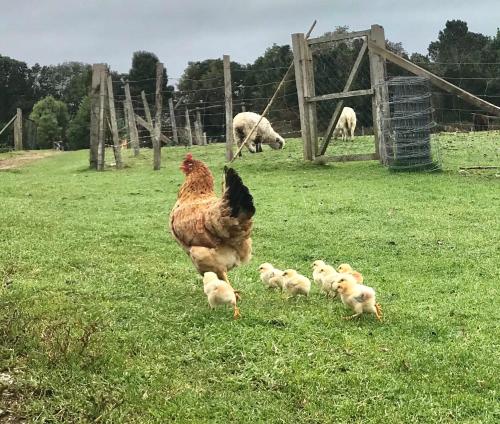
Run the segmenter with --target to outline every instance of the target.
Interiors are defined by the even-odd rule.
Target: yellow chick
[[[319,260],[315,260],[312,265],[313,273],[313,281],[321,287],[322,285],[322,276],[319,271],[320,268],[326,265],[325,261]]]
[[[313,279],[320,289],[321,289],[323,285],[323,281],[322,278],[323,276],[319,271],[320,268],[324,268],[328,270],[335,271],[335,270],[336,269],[331,266],[326,264],[325,261],[317,260],[319,261],[314,261],[312,266],[313,270]]]
[[[324,293],[328,296],[330,293],[331,282],[328,282],[327,279],[331,278],[331,276],[338,274],[336,270],[331,266],[326,264],[322,261],[315,261],[313,264],[313,277],[314,281],[319,285],[320,291]]]
[[[217,275],[213,272],[205,272],[203,276],[204,292],[207,296],[208,302],[212,309],[218,306],[228,304],[232,305],[234,312],[233,316],[235,320],[240,317],[240,312],[236,302],[239,297],[238,293],[226,282],[218,279]]]
[[[381,306],[376,302],[374,289],[370,287],[357,283],[349,278],[342,278],[338,285],[337,290],[341,297],[342,303],[353,310],[356,313],[343,319],[351,319],[359,316],[364,312],[372,313],[376,315],[377,319],[381,322],[382,316]]]
[[[280,270],[273,267],[273,265],[269,263],[264,263],[259,266],[260,277],[263,284],[270,288],[278,288],[283,290],[283,281],[282,279],[283,271]]]
[[[353,270],[353,269],[350,264],[344,263],[346,264],[342,264],[337,268],[338,272],[343,273],[347,273],[353,275],[357,282],[362,284],[364,280],[362,274],[357,271]]]
[[[349,278],[355,281],[351,275],[337,272],[333,267],[324,266],[326,267],[321,267],[317,270],[321,276],[322,280],[322,291],[328,296],[332,296],[334,299],[337,295],[337,291],[338,283],[344,278]]]
[[[311,286],[310,280],[306,277],[300,274],[298,274],[296,270],[290,269],[284,270],[283,277],[284,287],[291,296],[302,295],[308,296]]]

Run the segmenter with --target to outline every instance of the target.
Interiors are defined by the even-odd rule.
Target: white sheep
[[[354,134],[356,126],[356,116],[355,112],[352,108],[348,107],[344,107],[341,114],[335,129],[334,132],[334,136],[335,140],[340,134],[342,136],[342,140],[346,141],[349,135],[351,142],[354,138]]]
[[[258,126],[246,144],[247,148],[251,153],[262,152],[262,144],[266,144],[276,150],[283,149],[285,145],[284,139],[277,133],[273,129],[269,121],[264,116]],[[241,112],[236,115],[233,120],[233,130],[234,138],[240,147],[248,134],[261,117],[259,114],[252,112]]]

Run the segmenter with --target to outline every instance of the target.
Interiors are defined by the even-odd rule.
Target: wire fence
[[[193,144],[225,142],[226,133],[223,66],[222,60],[217,62],[202,77],[197,78],[188,72],[178,77],[169,77],[161,91],[163,98],[163,107],[161,118],[163,145],[189,145],[191,137]],[[233,116],[242,111],[262,112],[288,69],[284,64],[292,62],[293,57],[289,46],[283,46],[287,60],[280,60],[280,66],[270,61],[269,66],[242,66],[235,63],[231,64],[233,107]],[[432,134],[443,132],[456,135],[472,132],[500,131],[500,120],[466,103],[455,95],[432,88],[430,100],[433,120],[436,124],[431,130]],[[312,47],[316,95],[341,92],[362,46],[361,38],[330,44],[317,44]],[[460,87],[496,105],[500,105],[500,62],[421,62],[420,65]],[[285,138],[300,137],[300,117],[295,79],[293,71],[285,82],[267,116],[275,131]],[[130,87],[132,107],[135,114],[147,123],[153,122],[155,115],[155,78],[127,81]],[[123,78],[112,81],[119,137],[123,146],[130,147],[130,138]],[[344,99],[344,105],[354,108],[357,117],[356,136],[369,136],[373,134],[371,96]],[[472,142],[464,148],[472,161],[488,164],[500,164],[498,143],[483,144]],[[335,100],[316,102],[318,134],[321,140],[325,133],[337,104]],[[373,152],[373,143],[354,142],[337,140],[329,148],[329,153],[352,154]],[[368,58],[366,54],[360,64],[360,70],[350,89],[354,91],[371,87]],[[23,127],[28,148],[37,148],[36,128],[32,122],[27,122]],[[138,125],[139,147],[152,147],[151,131],[145,125]],[[0,148],[13,149],[13,135],[10,129],[0,135]],[[406,76],[405,72],[394,65],[387,63],[387,77]],[[106,130],[106,145],[113,146],[111,133]],[[172,115],[169,106],[170,99],[175,109]],[[443,156],[451,150],[443,146]],[[489,70],[486,77],[484,72],[485,66]]]

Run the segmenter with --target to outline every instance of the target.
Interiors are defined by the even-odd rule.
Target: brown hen
[[[170,214],[170,229],[173,236],[190,257],[199,274],[212,271],[220,278],[228,283],[227,271],[243,263],[247,263],[251,259],[252,245],[251,235],[252,225],[252,218],[255,212],[252,196],[235,170],[231,168],[225,168],[225,189],[221,198],[217,197],[215,192],[213,175],[205,164],[201,161],[193,159],[192,155],[188,154],[180,167],[186,177],[184,182],[179,191],[177,201]]]

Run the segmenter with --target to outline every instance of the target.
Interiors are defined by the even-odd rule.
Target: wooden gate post
[[[125,85],[125,92],[126,100],[128,115],[128,119],[130,139],[132,146],[134,150],[134,156],[138,156],[140,152],[139,143],[139,137],[136,123],[135,114],[133,107],[130,91],[129,83],[127,82]]]
[[[23,150],[23,132],[22,111],[19,107],[16,110],[16,118],[14,122],[14,146],[15,150]]]
[[[107,80],[108,97],[109,107],[109,115],[110,129],[112,134],[113,142],[113,148],[116,166],[117,170],[123,168],[123,164],[121,156],[121,149],[119,137],[117,121],[114,100],[114,95],[112,83],[112,79],[111,75],[108,75]]]
[[[380,161],[385,164],[387,160],[385,153],[385,138],[387,134],[386,128],[390,112],[388,108],[388,91],[386,83],[386,62],[384,58],[370,49],[369,50],[370,76],[371,84],[374,94],[372,98],[372,108],[373,124],[375,144],[375,154]],[[368,40],[377,46],[385,48],[385,36],[383,27],[379,25],[372,25]]]
[[[177,128],[175,118],[175,112],[172,98],[170,97],[168,100],[169,105],[170,119],[172,127],[173,140],[174,140],[175,145],[179,145],[179,141],[177,132]]]
[[[233,113],[232,90],[231,78],[230,63],[230,55],[223,55],[224,84],[225,104],[226,144],[226,161],[231,161],[233,158]]]
[[[156,65],[156,79],[155,102],[155,120],[153,130],[153,147],[154,151],[153,170],[160,170],[161,164],[161,144],[160,140],[161,130],[162,97],[163,74],[164,64],[159,62]]]
[[[312,61],[312,55],[308,46],[304,33],[296,33],[292,35],[292,44],[294,60],[295,75],[298,97],[303,144],[303,151],[304,159],[310,161],[314,159],[317,150],[316,109],[315,104],[307,101],[307,97],[314,97],[314,81]]]

